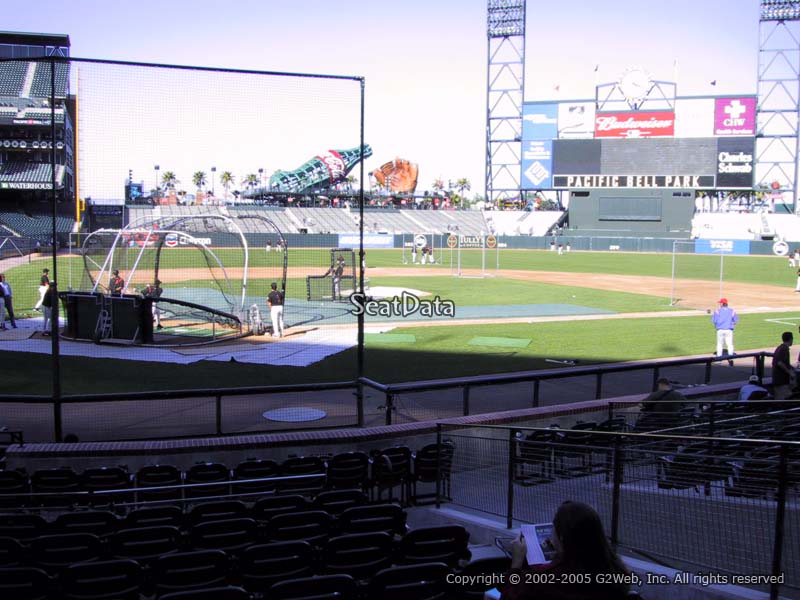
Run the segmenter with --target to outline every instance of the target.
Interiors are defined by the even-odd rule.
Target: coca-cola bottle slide
[[[349,172],[361,159],[361,150],[358,147],[344,150],[329,150],[311,159],[293,171],[276,171],[271,177],[269,183],[271,189],[282,192],[303,193],[315,187],[326,187],[343,181]],[[370,145],[363,145],[363,157],[368,158],[373,154]]]

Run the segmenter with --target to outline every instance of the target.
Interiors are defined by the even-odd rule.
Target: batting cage
[[[235,220],[221,214],[209,212],[190,216],[147,218],[138,220],[121,230],[99,230],[84,236],[82,248],[83,276],[77,290],[102,296],[141,297],[149,301],[142,311],[146,318],[148,306],[155,325],[155,335],[150,334],[145,319],[139,328],[128,326],[126,336],[115,335],[114,321],[120,311],[100,298],[93,303],[98,306],[94,329],[91,314],[81,310],[82,325],[71,324],[68,335],[100,341],[115,340],[182,346],[223,340],[232,336],[264,333],[267,329],[260,304],[246,293],[250,274],[278,283],[280,291],[286,289],[288,258],[288,244],[274,222],[262,215],[242,215]],[[275,253],[260,245],[252,247],[243,229],[275,241]],[[70,302],[88,302],[83,294],[65,296],[70,320],[79,319],[78,314],[69,311]]]
[[[278,385],[315,381],[355,381],[358,375],[358,320],[348,309],[347,297],[359,287],[358,244],[339,242],[332,219],[346,219],[357,230],[350,212],[363,196],[364,163],[373,153],[363,136],[364,82],[359,76],[290,73],[108,62],[56,56],[2,61],[2,72],[20,73],[29,86],[16,92],[25,143],[8,161],[10,168],[41,178],[43,202],[55,195],[64,250],[47,263],[59,319],[51,326],[60,341],[50,352],[75,357],[77,368],[53,372],[92,393]],[[245,406],[232,398],[210,415],[202,401],[186,401],[179,420],[168,426],[169,402],[135,403],[121,412],[115,402],[93,404],[91,420],[82,422],[86,407],[75,405],[60,413],[61,424],[26,422],[26,407],[8,409],[8,425],[51,440],[57,430],[75,432],[82,440],[139,438],[283,429],[292,421],[305,428],[303,415],[272,414],[272,410],[307,408],[325,413],[308,427],[352,426],[359,421],[352,388],[331,404],[332,393],[254,394]],[[48,352],[51,325],[38,310],[28,331],[32,351]],[[19,285],[20,306],[35,306],[42,263],[24,267],[32,272],[13,281],[32,281],[30,293]],[[335,356],[336,372],[304,376]],[[95,377],[76,377],[85,365]],[[309,293],[308,277],[322,277]],[[111,369],[104,361],[112,359],[124,367]],[[140,374],[132,378],[122,375],[129,369]]]
[[[351,294],[357,290],[356,252],[350,248],[335,248],[330,250],[330,266],[324,273],[306,276],[306,283],[307,298],[308,302],[317,301],[323,301],[344,302],[348,300]]]

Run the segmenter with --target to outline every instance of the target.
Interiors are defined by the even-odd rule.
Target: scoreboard
[[[678,99],[672,110],[600,112],[594,102],[528,103],[523,104],[521,179],[521,188],[531,190],[632,188],[753,190],[755,178],[755,103],[753,98],[741,97]]]

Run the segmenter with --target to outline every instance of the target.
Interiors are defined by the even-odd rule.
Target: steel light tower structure
[[[522,134],[522,113],[524,93],[525,28],[526,16],[526,0],[488,0],[487,36],[488,40],[486,150],[486,199],[491,202],[520,196]]]
[[[759,29],[758,94],[756,155],[756,186],[760,189],[792,193],[791,203],[796,214],[798,207],[798,158],[800,154],[800,0],[760,0]]]

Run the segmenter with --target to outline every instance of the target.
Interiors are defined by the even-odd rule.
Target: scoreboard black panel
[[[639,188],[752,189],[754,176],[755,137],[721,137],[717,138],[654,138],[632,139],[565,139],[553,140],[553,189]]]

